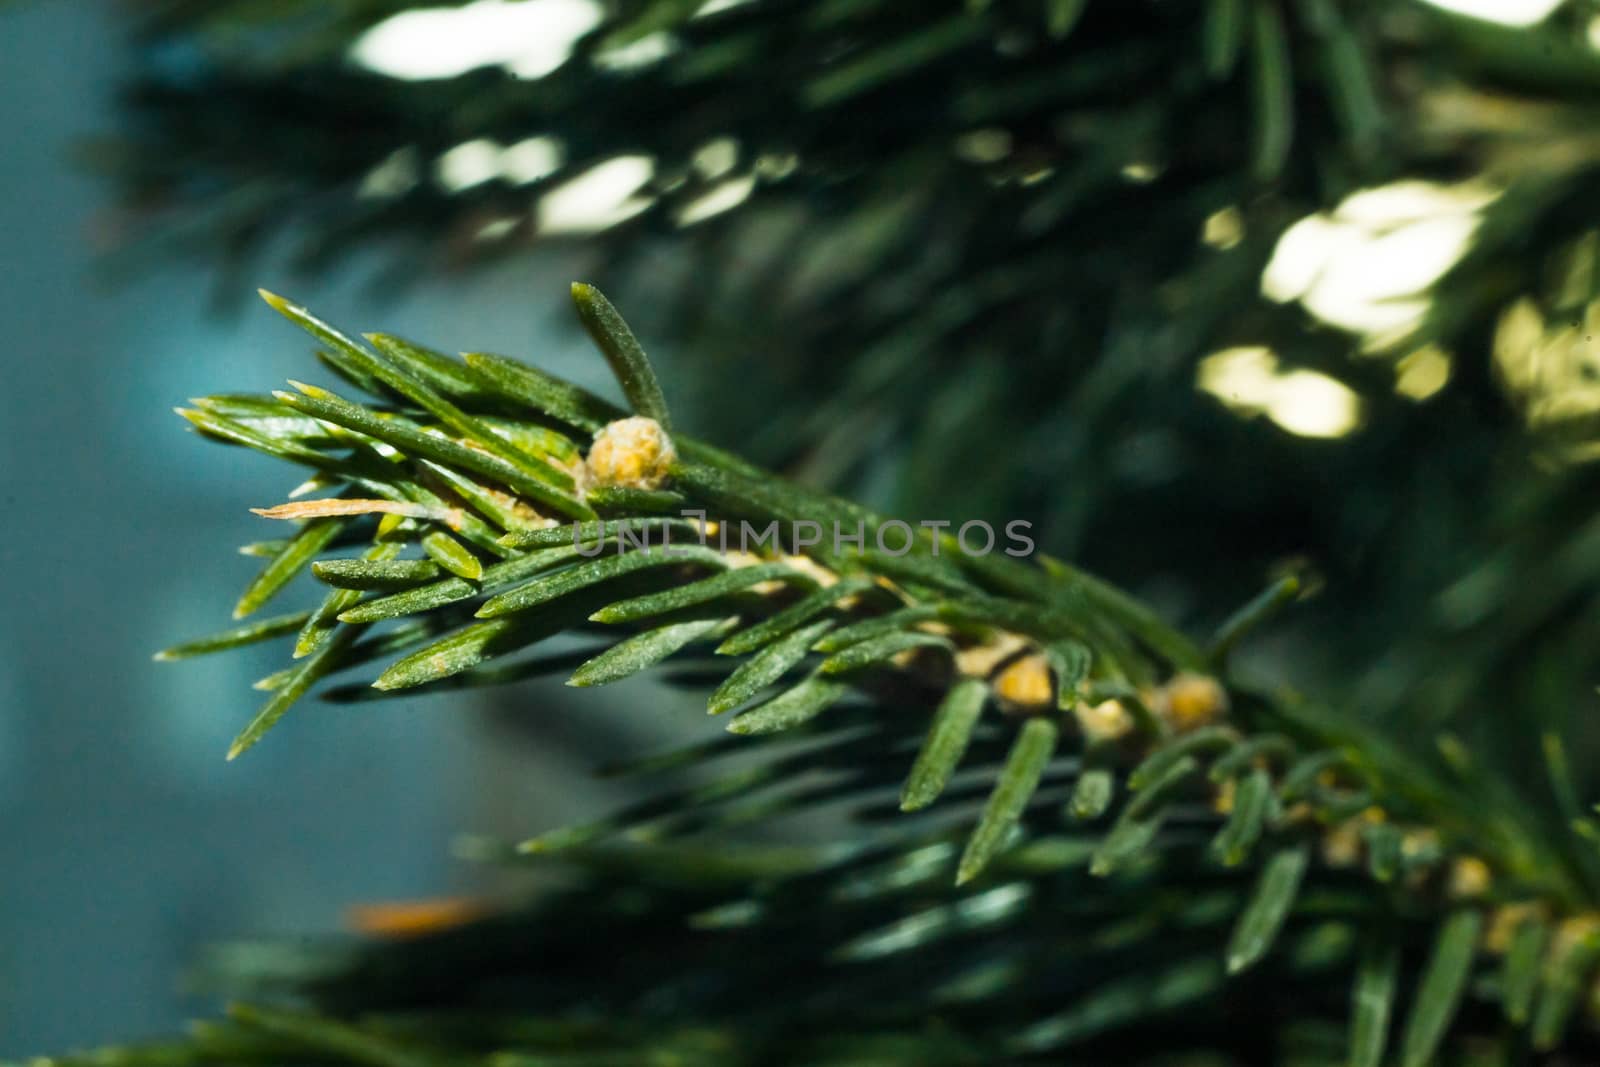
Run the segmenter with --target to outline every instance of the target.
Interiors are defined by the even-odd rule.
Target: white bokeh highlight
[[[1253,346],[1229,348],[1209,355],[1201,362],[1197,374],[1196,386],[1241,415],[1263,415],[1289,433],[1310,438],[1333,438],[1345,436],[1359,427],[1363,414],[1360,396],[1328,375],[1306,369],[1285,369],[1270,348]]]
[[[1564,0],[1421,0],[1427,5],[1461,15],[1514,27],[1526,27],[1542,22],[1561,6]]]
[[[1317,319],[1360,336],[1368,349],[1382,348],[1401,339],[1421,324],[1431,304],[1430,288],[1465,255],[1481,223],[1481,213],[1496,197],[1499,191],[1478,183],[1448,185],[1419,181],[1408,181],[1354,193],[1330,212],[1310,215],[1291,226],[1281,237],[1262,276],[1262,294],[1280,303],[1298,302]]]
[[[557,186],[540,197],[536,210],[538,231],[547,234],[593,233],[611,227],[647,209],[653,201],[649,196],[634,195],[654,176],[655,164],[651,157],[638,155],[616,157],[596,165]]]
[[[593,0],[477,0],[464,6],[418,9],[399,13],[371,28],[352,44],[351,59],[370,70],[398,79],[415,80],[450,78],[487,66],[500,66],[519,78],[536,79],[553,72],[571,56],[576,42],[602,22],[603,8]]]

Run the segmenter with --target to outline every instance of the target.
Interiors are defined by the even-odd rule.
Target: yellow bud
[[[1125,736],[1134,729],[1134,720],[1120,701],[1111,699],[1092,706],[1080,703],[1075,710],[1080,727],[1088,741],[1115,741]]]
[[[1216,679],[1208,676],[1185,672],[1175,676],[1167,682],[1154,702],[1154,709],[1164,716],[1175,731],[1182,733],[1212,724],[1227,714],[1230,705],[1226,692]]]
[[[1477,857],[1465,856],[1457,859],[1452,865],[1449,878],[1448,893],[1453,899],[1470,899],[1482,896],[1489,890],[1492,879],[1492,873],[1487,863]]]
[[[992,687],[998,699],[1015,710],[1038,711],[1054,707],[1052,675],[1046,660],[1042,655],[1035,653],[1017,658],[1000,670],[993,680]]]
[[[1328,866],[1336,868],[1347,868],[1355,866],[1360,862],[1362,854],[1362,837],[1360,831],[1360,819],[1343,822],[1329,828],[1324,835],[1322,842],[1322,853],[1324,861]]]
[[[1559,960],[1564,959],[1584,942],[1600,931],[1600,918],[1592,914],[1581,914],[1565,920],[1557,926],[1550,950],[1552,958]]]
[[[1484,938],[1485,949],[1496,954],[1504,954],[1509,950],[1514,933],[1523,923],[1531,919],[1542,919],[1545,913],[1542,904],[1531,902],[1521,902],[1505,905],[1492,910]]]
[[[670,467],[677,459],[676,450],[670,438],[657,421],[645,417],[631,417],[609,423],[596,436],[587,459],[587,474],[592,485],[655,490],[665,482]]]

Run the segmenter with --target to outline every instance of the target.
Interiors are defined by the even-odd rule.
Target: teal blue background
[[[219,311],[215,281],[200,265],[139,263],[111,282],[98,253],[115,224],[101,187],[70,162],[75,144],[115,128],[114,93],[123,48],[111,5],[57,1],[7,4],[0,12],[0,566],[0,896],[0,1059],[162,1034],[210,1006],[182,989],[181,977],[205,944],[238,936],[311,934],[336,930],[349,903],[470,890],[479,876],[448,857],[452,836],[463,830],[539,831],[585,810],[585,774],[554,751],[540,755],[494,731],[458,696],[346,709],[305,702],[266,743],[231,765],[222,756],[261,698],[248,683],[282,665],[280,647],[179,664],[152,663],[154,649],[228,625],[231,602],[260,563],[234,554],[233,546],[281,533],[246,509],[279,500],[297,479],[275,462],[199,441],[170,409],[201,392],[275,388],[287,376],[318,379],[307,341],[248,294]],[[376,260],[312,284],[267,267],[258,280],[355,329],[385,329],[444,346],[536,355],[543,365],[603,389],[606,371],[566,321],[564,263],[548,256],[480,270],[468,277],[435,277],[396,300],[370,288]],[[494,696],[506,708],[562,714],[574,699],[556,683]],[[586,716],[609,702],[588,694]]]

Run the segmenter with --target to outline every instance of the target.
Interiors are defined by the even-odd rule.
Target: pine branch
[[[1134,878],[1179,856],[1182,879],[1201,880],[1205,851],[1226,867],[1258,868],[1254,889],[1231,902],[1232,938],[1155,981],[1157,1006],[1214,994],[1223,976],[1277,958],[1281,937],[1316,884],[1355,892],[1357,925],[1395,913],[1446,917],[1403,1018],[1403,1062],[1429,1063],[1447,1038],[1471,978],[1503,955],[1506,975],[1491,992],[1539,1048],[1554,1048],[1589,1002],[1600,936],[1582,866],[1543,852],[1512,810],[1484,810],[1371,734],[1355,733],[1292,699],[1264,699],[1216,676],[1229,646],[1294,596],[1293,584],[1276,584],[1223,626],[1207,653],[1127,594],[1046,556],[1039,563],[963,550],[962,533],[921,530],[781,479],[507,360],[453,360],[403,342],[364,347],[283,299],[268,302],[329,347],[327,365],[385,394],[381,407],[363,406],[309,386],[268,399],[198,401],[201,433],[270,453],[376,500],[340,495],[263,514],[312,517],[275,552],[241,607],[259,610],[301,569],[333,587],[317,611],[235,628],[161,653],[170,659],[320,627],[300,665],[264,683],[274,695],[230,750],[230,759],[258,741],[305,691],[333,672],[402,653],[373,683],[379,694],[427,685],[475,685],[571,668],[569,657],[510,658],[548,636],[573,629],[624,639],[576,665],[572,685],[606,684],[698,648],[698,663],[720,678],[708,706],[757,747],[796,733],[821,744],[521,844],[517,855],[615,859],[604,843],[623,831],[664,843],[845,799],[869,819],[887,760],[909,770],[898,807],[905,811],[985,800],[960,854],[947,924],[1051,873],[1086,866],[1094,878]],[[1382,960],[1356,970],[1352,1042],[1365,1061],[1381,1059],[1397,984]],[[638,344],[614,315],[592,317],[603,350],[631,353],[620,365],[635,403],[661,403]],[[1110,815],[1110,824],[1053,851],[1048,837],[1015,847],[1069,785],[1068,823]],[[1074,1012],[1011,1035],[1016,1048],[1054,1048],[1088,1029]],[[286,1023],[279,1030],[360,1061],[360,1035]],[[1072,1010],[1139,1015],[1141,1003],[1110,987]],[[892,957],[929,941],[857,940],[838,952]],[[318,559],[338,537],[369,543],[363,560]],[[663,762],[698,764],[730,749],[696,746]],[[851,858],[794,879],[858,877]],[[860,549],[807,533],[836,527],[861,538]],[[830,773],[813,787],[783,790],[805,771]],[[961,768],[981,769],[985,782],[955,784]],[[385,635],[366,631],[389,618],[406,620]],[[755,545],[729,537],[753,527],[764,535]],[[522,418],[476,414],[522,408]],[[943,862],[918,875],[950,876]]]

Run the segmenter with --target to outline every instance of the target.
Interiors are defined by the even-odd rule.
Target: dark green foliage
[[[1551,962],[1532,1022],[1531,1031],[1533,1043],[1537,1049],[1547,1051],[1557,1047],[1580,1007],[1580,999],[1588,994],[1596,968],[1600,965],[1600,939],[1591,932],[1577,935],[1573,944],[1564,947]]]
[[[559,399],[537,413],[572,432],[526,432],[502,414],[493,433],[534,447],[524,463],[469,467],[500,488],[449,481],[456,501],[421,490],[408,465],[464,479],[449,431],[471,437],[482,423],[472,410],[517,402],[492,379],[479,379],[457,408],[393,375],[424,411],[381,416],[344,400],[319,408],[326,420],[258,419],[259,447],[380,494],[374,507],[349,495],[262,512],[275,517],[312,514],[303,532],[272,549],[269,587],[278,589],[301,568],[334,585],[317,609],[174,648],[168,657],[232,647],[299,629],[302,663],[270,680],[271,699],[230,750],[230,758],[252,745],[318,680],[337,669],[400,653],[372,684],[380,693],[433,684],[485,685],[574,668],[571,685],[604,685],[647,669],[695,642],[717,642],[721,657],[742,656],[707,701],[713,714],[746,705],[776,684],[784,687],[732,718],[727,729],[758,744],[768,735],[799,735],[818,744],[524,843],[518,854],[582,854],[622,831],[685,839],[846,799],[868,820],[881,810],[868,799],[920,739],[898,807],[913,813],[940,797],[974,821],[954,871],[957,888],[988,874],[993,887],[848,941],[842,959],[881,958],[954,932],[1008,924],[1042,878],[1067,867],[1113,883],[1113,898],[1076,890],[1108,905],[1130,887],[1217,876],[1185,828],[1197,799],[1229,811],[1220,827],[1208,815],[1211,863],[1243,867],[1264,846],[1249,894],[1229,895],[1203,927],[1233,916],[1232,940],[1144,988],[1110,984],[1065,1013],[1033,1021],[1006,1040],[1017,1049],[1056,1047],[1219,992],[1218,974],[1324,955],[1310,927],[1286,956],[1275,951],[1317,875],[1305,820],[1358,840],[1376,882],[1412,877],[1403,895],[1411,908],[1436,909],[1451,864],[1486,865],[1462,848],[1487,849],[1487,870],[1513,871],[1523,851],[1487,838],[1440,839],[1462,816],[1448,804],[1449,787],[1374,738],[1319,724],[1304,707],[1227,692],[1193,673],[1194,647],[1132,598],[1071,568],[921,550],[912,556],[792,554],[780,536],[758,558],[723,556],[692,522],[640,514],[548,527],[513,494],[546,462],[581,463],[562,443],[583,437],[588,399],[552,382],[543,391]],[[1513,1021],[1530,1021],[1532,1041],[1548,1047],[1565,1033],[1595,964],[1586,941],[1548,951],[1541,924],[1525,923],[1512,939],[1499,992]],[[844,517],[876,528],[882,518],[719,457],[720,467],[679,467],[671,492],[713,520]],[[1445,1041],[1477,959],[1483,913],[1465,906],[1444,921],[1411,1005],[1403,1042],[1406,1063],[1425,1063]],[[1355,970],[1350,1038],[1357,1061],[1373,1063],[1383,1052],[1398,971],[1394,957],[1368,954]],[[496,662],[586,621],[632,628],[605,651]],[[1041,792],[1070,782],[1066,818],[1083,821],[1116,810],[1111,826],[1081,839],[1037,838]],[[854,706],[847,698],[893,679],[942,693],[935,706],[914,695],[915,714],[893,713],[893,701]],[[368,1033],[309,1015],[300,1033],[361,1059]],[[384,473],[334,450],[363,447],[372,430],[398,451]],[[1233,616],[1216,648],[1286,596],[1282,583]],[[850,849],[906,858],[929,846],[897,835]],[[454,535],[476,524],[503,558],[487,565]],[[717,758],[723,747],[694,746],[648,765],[657,770]],[[373,538],[361,560],[314,558],[352,534]],[[1398,922],[1376,893],[1346,922]],[[1561,883],[1506,882],[1504,892],[1556,896]],[[459,365],[438,356],[426,373],[450,387]],[[416,615],[388,636],[361,637],[368,624]],[[951,786],[963,761],[983,768],[984,783]],[[333,344],[380,383],[380,362]],[[830,772],[812,785],[778,790],[802,770]],[[768,921],[735,905],[717,925]],[[302,312],[294,316],[332,343],[343,336]],[[989,702],[1024,716],[979,721]],[[1075,733],[1076,759],[1060,762],[1065,732]],[[232,397],[230,411],[280,411]],[[567,515],[587,508],[577,497],[555,501]],[[245,1009],[292,1031],[302,1023]],[[397,559],[412,542],[428,559]],[[1127,679],[1169,679],[1141,689]]]
[[[844,597],[862,594],[874,587],[872,582],[865,578],[846,578],[827,587],[818,590],[768,618],[732,636],[719,647],[718,651],[724,654],[737,655],[747,654],[788,633],[795,628],[802,625]]]
[[[1247,908],[1240,917],[1228,949],[1226,963],[1230,973],[1241,971],[1256,962],[1268,951],[1292,908],[1309,861],[1309,850],[1303,846],[1289,846],[1277,852],[1265,862]]]
[[[1086,767],[1078,779],[1068,806],[1069,813],[1075,818],[1085,820],[1096,819],[1105,813],[1112,801],[1115,788],[1115,780],[1112,771],[1103,767]]]
[[[1375,938],[1364,948],[1352,993],[1352,1022],[1350,1067],[1377,1067],[1382,1062],[1386,1046],[1398,976],[1399,953],[1395,945]]]
[[[323,641],[315,652],[290,671],[281,685],[274,688],[272,695],[249,723],[234,740],[227,753],[227,759],[232,760],[257,743],[282,717],[290,708],[332,669],[332,661],[353,639],[356,632],[355,627],[345,627]]]
[[[419,559],[370,561],[361,560],[328,560],[314,562],[312,572],[321,580],[342,589],[369,590],[416,585],[440,577],[440,566],[432,561]]]
[[[729,675],[725,682],[712,693],[707,704],[709,713],[719,714],[737,707],[782,677],[810,652],[815,640],[834,625],[829,619],[796,630],[764,647]]]
[[[315,556],[328,546],[340,532],[343,525],[341,521],[329,519],[310,522],[285,544],[282,550],[274,556],[241,596],[234,609],[234,618],[242,618],[259,609],[307,566]]]
[[[359,599],[359,592],[346,588],[330,591],[308,618],[298,634],[293,652],[295,659],[309,655],[332,637],[340,622],[339,616]],[[359,561],[336,561],[370,568],[390,565],[403,549],[403,544],[395,541],[379,541],[371,546]],[[323,579],[320,563],[312,563],[312,573]]]
[[[446,532],[437,530],[424,535],[420,542],[425,553],[438,565],[458,577],[474,582],[482,580],[484,571],[481,561]]]
[[[707,619],[667,625],[639,634],[613,646],[604,653],[582,664],[572,675],[568,684],[581,687],[602,685],[628,677],[660,662],[694,641],[705,637],[734,620]]]
[[[787,581],[797,583],[806,589],[814,586],[813,580],[781,563],[755,565],[727,572],[670,590],[617,602],[595,613],[595,622],[619,623],[643,620],[726,597],[767,581]]]
[[[1417,4],[1367,0],[934,4],[762,2],[700,16],[671,0],[618,4],[548,76],[522,80],[491,66],[413,83],[347,61],[350,44],[382,20],[425,3],[294,8],[240,2],[142,4],[130,16],[139,51],[116,149],[94,153],[149,234],[173,223],[177,247],[215,252],[241,270],[270,234],[304,234],[299,260],[319,267],[394,236],[484,260],[548,238],[529,217],[530,202],[609,158],[635,154],[655,159],[646,212],[590,238],[606,286],[657,312],[651,334],[674,344],[698,379],[679,418],[765,462],[791,465],[850,491],[895,468],[894,508],[929,516],[1029,517],[1038,544],[1120,577],[1181,583],[1193,632],[1206,632],[1289,556],[1308,559],[1328,582],[1288,631],[1318,649],[1301,684],[1375,723],[1426,706],[1439,726],[1472,715],[1487,688],[1539,703],[1528,639],[1583,613],[1583,561],[1559,554],[1588,521],[1592,474],[1541,466],[1511,427],[1521,411],[1488,359],[1497,314],[1524,294],[1566,321],[1582,321],[1582,292],[1549,281],[1581,258],[1595,167],[1584,138],[1597,68],[1575,7],[1526,30],[1506,30]],[[1388,180],[1474,176],[1504,185],[1467,260],[1439,282],[1420,335],[1358,360],[1362,340],[1336,330],[1305,331],[1303,310],[1261,299],[1260,271],[1290,223]],[[1331,373],[1363,397],[1366,426],[1339,442],[1303,442],[1258,420],[1243,424],[1193,389],[1196,361],[1222,346],[1271,346],[1288,365]],[[459,408],[475,400],[483,380],[590,432],[621,412],[536,372],[481,354],[453,367],[418,346],[374,334],[371,347]],[[452,189],[434,173],[440,155],[479,138],[508,146],[536,135],[564,146],[557,170],[526,185],[510,174]],[[1456,357],[1449,387],[1422,405],[1394,392],[1397,361],[1428,340]],[[1502,716],[1471,726],[1523,782],[1538,756]],[[674,221],[699,198],[749,177],[754,190],[737,208],[685,227]],[[671,44],[658,60],[610,66],[616,48],[659,31]],[[364,179],[396,157],[416,180],[361,196]],[[1210,218],[1237,211],[1237,243],[1198,240]],[[384,285],[426,276],[408,245]],[[1505,627],[1466,601],[1520,600]],[[1521,560],[1543,560],[1546,580],[1505,587]],[[720,172],[694,160],[727,138],[733,169]],[[1573,633],[1568,681],[1596,664]],[[688,257],[681,271],[659,269],[663,242]],[[197,411],[227,434],[259,425]],[[1382,683],[1361,681],[1380,655],[1394,664]],[[479,240],[484,219],[516,221]],[[372,379],[331,344],[329,357]]]
[[[846,674],[872,667],[886,667],[899,656],[923,648],[951,649],[950,641],[938,635],[914,632],[900,632],[887,634],[854,643],[827,657],[818,668],[822,674]]]
[[[735,717],[726,728],[732,733],[758,735],[785,731],[806,723],[842,699],[847,690],[845,685],[818,675],[812,675],[785,692]]]
[[[1453,915],[1442,925],[1426,966],[1407,1020],[1402,1047],[1402,1061],[1405,1067],[1423,1067],[1431,1062],[1457,1009],[1471,972],[1471,967],[1481,926],[1481,915],[1473,909],[1463,909]]]
[[[1393,880],[1401,867],[1403,843],[1399,829],[1383,824],[1377,824],[1365,830],[1365,841],[1368,852],[1369,871],[1377,881],[1385,883]]]
[[[520,862],[558,851],[575,888],[414,944],[368,944],[293,986],[308,1012],[250,1009],[150,1055],[151,1062],[566,1063],[1165,1063],[1213,1054],[1222,1062],[1378,1063],[1395,1030],[1407,1065],[1554,1045],[1581,1063],[1592,1035],[1593,958],[1583,925],[1600,895],[1600,854],[1589,840],[1596,633],[1595,470],[1577,464],[1594,422],[1580,374],[1532,392],[1496,338],[1515,310],[1537,307],[1544,335],[1522,345],[1530,359],[1587,322],[1595,298],[1593,88],[1600,80],[1580,3],[1520,31],[1381,0],[904,3],[762,0],[703,15],[676,0],[611,3],[566,64],[535,80],[485,68],[418,84],[365,71],[346,57],[353,39],[407,5],[142,4],[133,15],[151,60],[137,72],[124,151],[105,157],[134,205],[172,205],[186,230],[239,262],[269,231],[305,234],[302,262],[315,267],[397,233],[483,259],[544,238],[528,204],[619,154],[653,159],[644,212],[591,238],[596,257],[696,381],[674,391],[676,420],[749,457],[674,432],[682,462],[667,487],[587,487],[570,476],[594,432],[627,412],[503,356],[451,357],[381,334],[361,343],[280,302],[319,342],[324,365],[377,401],[364,408],[327,393],[205,397],[183,414],[200,432],[305,466],[342,497],[391,503],[388,515],[327,517],[252,551],[269,560],[252,607],[307,567],[336,580],[317,608],[170,650],[180,656],[298,632],[302,661],[276,676],[252,739],[324,673],[376,663],[380,686],[481,686],[577,668],[576,684],[601,684],[704,641],[690,680],[711,695],[741,737],[693,745],[637,768],[662,773],[749,751],[753,763],[523,845]],[[1313,303],[1263,299],[1263,269],[1292,223],[1388,181],[1470,179],[1496,187],[1464,259],[1426,289],[1422,320],[1401,339],[1305,321]],[[621,529],[664,528],[687,506],[726,518],[861,521],[869,540],[885,518],[813,485],[919,516],[1032,518],[1038,546],[1129,581],[1162,611],[1041,552],[1037,564],[917,546],[909,555],[810,553],[837,580],[813,592],[779,551],[750,566],[617,550]],[[1255,345],[1353,390],[1365,422],[1337,440],[1305,441],[1195,390],[1203,356]],[[430,172],[441,153],[479,137],[507,145],[536,134],[562,142],[554,174],[450,188]],[[579,287],[578,306],[635,411],[667,422],[662,392],[634,335],[595,289]],[[858,820],[829,849],[743,854],[724,838],[796,814],[839,809]],[[962,664],[999,634],[1045,665],[1051,705],[1008,706],[997,677]],[[1223,672],[1228,708],[1184,724],[1167,701],[1177,673]],[[440,572],[356,567],[316,559],[332,547],[413,545]],[[1428,344],[1447,354],[1450,384],[1423,401],[1395,387]],[[593,617],[609,646],[553,656],[524,651]],[[588,560],[549,518],[605,519],[603,558]],[[748,200],[697,223],[685,211],[747,180]],[[1088,735],[1079,713],[1114,700],[1128,729]],[[373,172],[409,160],[417,181],[374,193]],[[659,58],[619,65],[617,49],[660,33]],[[1249,688],[1266,649],[1272,696]],[[407,278],[427,255],[394,257]]]
[[[1245,860],[1265,829],[1267,818],[1275,802],[1271,778],[1265,771],[1257,769],[1239,779],[1232,801],[1232,809],[1226,822],[1213,841],[1213,849],[1225,865],[1236,866]]]
[[[1501,980],[1507,1017],[1516,1024],[1524,1024],[1529,1020],[1543,962],[1549,930],[1536,916],[1528,916],[1515,927],[1505,961]]]
[[[952,686],[939,705],[901,794],[901,809],[907,811],[918,810],[932,803],[944,789],[970,744],[972,733],[988,695],[986,687],[978,679],[966,679]]]
[[[671,429],[671,423],[662,389],[642,348],[626,323],[602,293],[591,285],[575,282],[572,287],[572,298],[584,327],[606,358],[635,413],[655,420],[664,428]]]
[[[996,781],[995,786],[963,853],[958,867],[957,884],[962,884],[976,878],[992,860],[1020,819],[1054,753],[1058,738],[1058,727],[1046,718],[1032,718],[1023,725]]]
[[[273,395],[287,406],[385,443],[414,455],[452,467],[463,468],[493,479],[538,502],[575,518],[593,518],[588,508],[565,493],[571,486],[570,476],[562,486],[559,475],[535,476],[489,453],[478,451],[460,443],[428,434],[407,420],[379,417],[321,388],[291,381],[299,393],[277,392]]]
[[[1162,744],[1128,775],[1128,789],[1136,791],[1161,781],[1173,767],[1189,756],[1198,756],[1219,750],[1225,752],[1239,741],[1236,731],[1228,727],[1212,726],[1198,729]]]
[[[527,611],[559,599],[573,592],[651,568],[673,568],[677,567],[720,568],[724,566],[722,558],[712,551],[691,546],[682,546],[677,548],[649,548],[627,554],[609,555],[600,559],[583,561],[547,577],[536,578],[487,600],[477,613],[479,617],[490,618]]]
[[[271,639],[298,630],[311,616],[311,612],[299,612],[249,622],[202,638],[180,644],[156,653],[154,658],[158,660],[175,660],[239,647]]]

